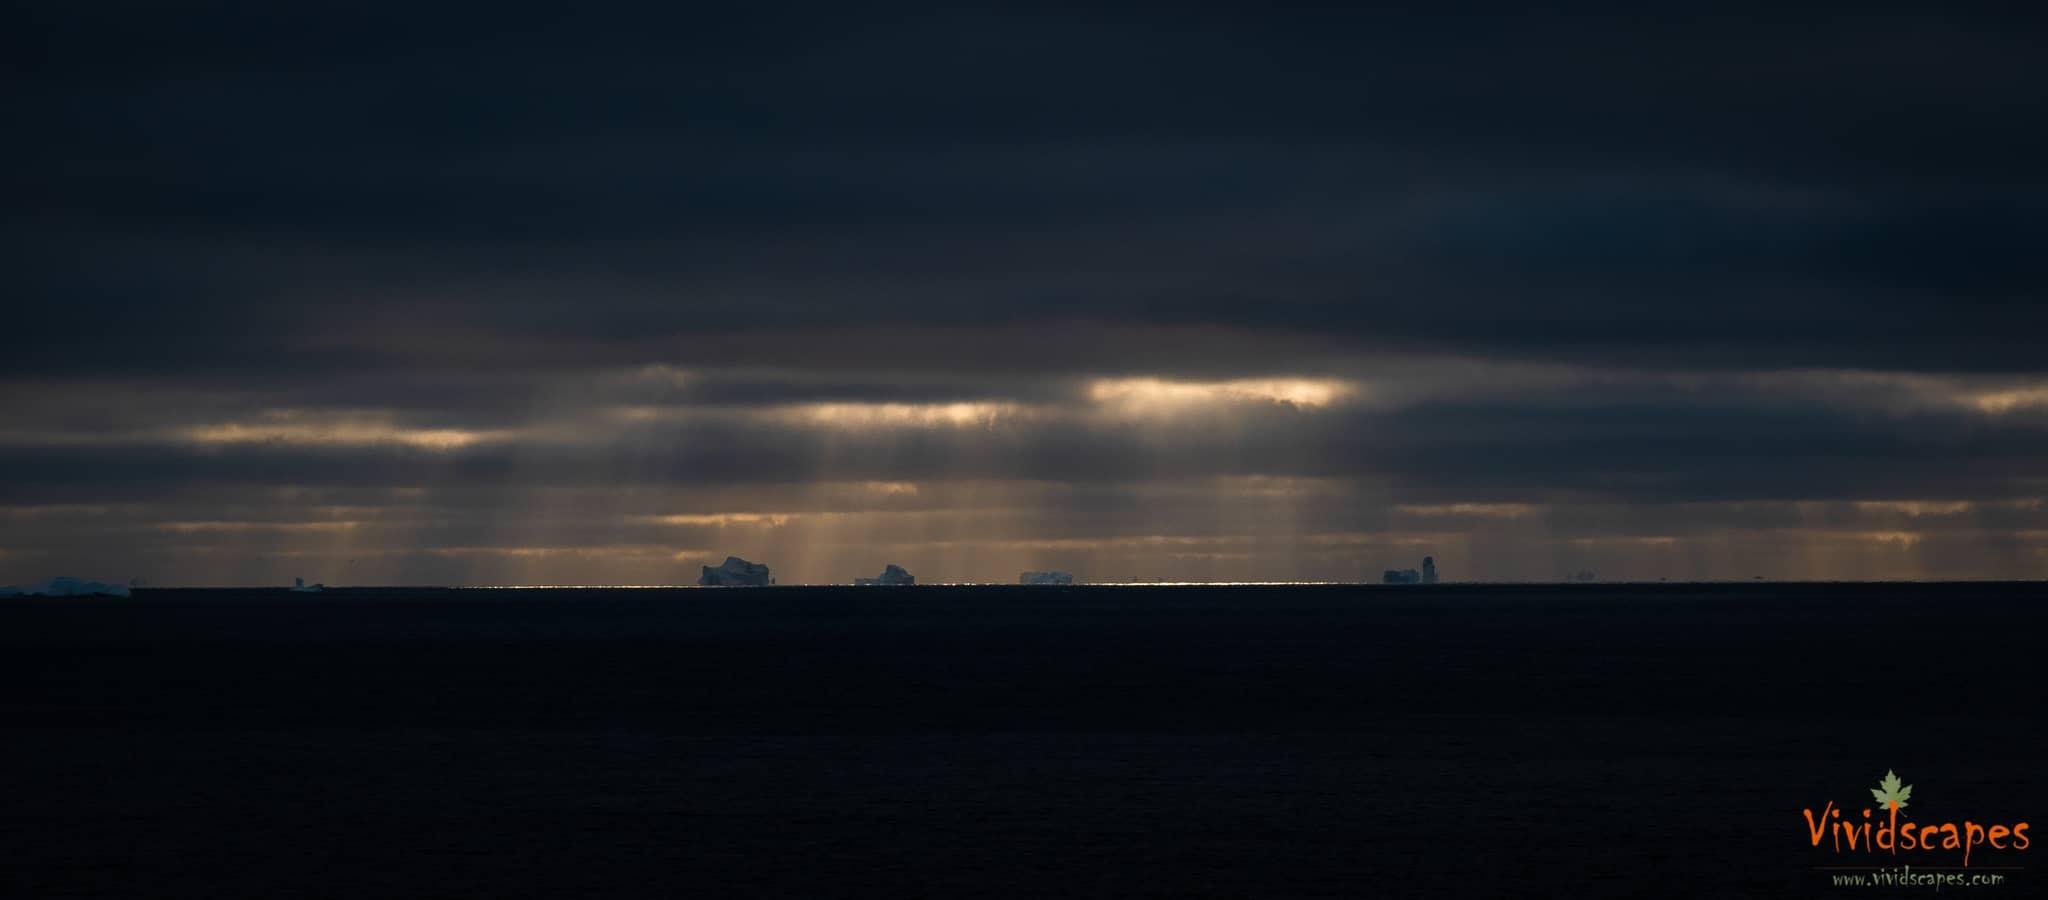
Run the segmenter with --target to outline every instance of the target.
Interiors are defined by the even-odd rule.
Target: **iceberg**
[[[1439,575],[1432,556],[1425,556],[1422,561],[1421,571],[1414,569],[1388,569],[1383,571],[1382,584],[1439,584]]]
[[[856,578],[855,586],[906,586],[915,584],[914,576],[898,565],[888,564],[880,575],[874,578]]]
[[[1073,577],[1070,573],[1058,571],[1028,571],[1020,573],[1019,584],[1024,585],[1069,585],[1073,583]]]
[[[129,586],[88,581],[66,576],[60,576],[41,583],[16,586],[0,586],[0,597],[15,596],[40,596],[53,597],[98,596],[130,597],[131,593]]]
[[[773,584],[767,565],[750,562],[735,556],[728,556],[722,564],[716,567],[705,566],[698,582],[700,586],[767,586]]]

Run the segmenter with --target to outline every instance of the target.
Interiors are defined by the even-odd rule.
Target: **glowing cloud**
[[[1299,408],[1317,408],[1327,406],[1355,392],[1356,386],[1343,381],[1307,379],[1259,379],[1210,382],[1173,381],[1154,378],[1100,379],[1090,384],[1087,395],[1092,402],[1140,412],[1170,412],[1199,407],[1257,403],[1285,404]]]
[[[926,404],[900,403],[825,403],[794,406],[780,413],[808,424],[840,428],[912,427],[917,428],[993,427],[998,420],[1016,414],[1020,408],[1013,404],[990,402],[953,402]]]
[[[861,483],[861,488],[865,493],[883,496],[917,496],[921,493],[919,486],[914,482],[894,482],[872,481]]]
[[[1960,501],[1946,502],[1911,501],[1867,501],[1853,504],[1858,512],[1873,514],[1898,514],[1911,517],[1930,516],[1945,516],[1961,514],[1974,508],[1973,503]]]
[[[1396,511],[1404,514],[1422,516],[1461,516],[1497,519],[1518,519],[1535,514],[1539,509],[1533,505],[1514,503],[1453,503],[1430,505],[1403,505],[1395,507]]]
[[[721,528],[741,525],[771,527],[782,527],[787,525],[792,517],[788,514],[772,513],[719,513],[715,514],[677,514],[643,517],[641,521],[657,524],[675,526],[707,526]]]
[[[458,449],[482,442],[506,439],[508,432],[442,428],[409,428],[397,425],[389,415],[375,414],[314,415],[294,410],[270,410],[254,422],[231,422],[193,426],[174,430],[172,436],[180,440],[204,444],[278,443],[297,445],[357,445],[394,444],[440,451]]]
[[[1987,414],[2000,415],[2018,410],[2042,407],[2048,407],[2048,385],[1982,392],[1968,395],[1964,399],[1967,404]]]
[[[153,524],[152,529],[181,534],[220,532],[279,532],[283,533],[351,531],[360,525],[354,521],[272,522],[228,521],[172,521]]]

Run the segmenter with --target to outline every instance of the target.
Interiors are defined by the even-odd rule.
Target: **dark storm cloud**
[[[31,340],[8,358],[15,371],[64,366],[65,342],[85,332],[158,365],[264,366],[264,346],[298,348],[312,372],[377,361],[432,366],[427,349],[379,347],[358,330],[562,338],[561,356],[691,362],[704,328],[1008,323],[1068,319],[1340,334],[1357,349],[1419,345],[1446,352],[1651,362],[2028,370],[2043,314],[2038,299],[2045,131],[2026,111],[2046,101],[2037,22],[1868,9],[1686,19],[1360,14],[1184,14],[1170,19],[1069,12],[856,15],[824,7],[717,16],[333,5],[254,14],[236,5],[34,7],[15,59],[34,136],[8,171]]]

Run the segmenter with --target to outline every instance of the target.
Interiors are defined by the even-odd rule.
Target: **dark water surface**
[[[1915,787],[1908,812],[1928,822],[2048,820],[2048,749],[2041,678],[2048,586],[2013,584],[1227,588],[780,588],[757,590],[330,591],[143,590],[131,600],[0,601],[0,891],[5,897],[804,897],[1843,896],[1815,866],[1889,862],[1811,846],[1801,811],[1833,801],[1857,817],[1888,768]],[[2020,866],[2005,886],[1961,891],[1961,896],[2042,896],[2037,851],[1976,848],[1971,866]],[[1920,865],[1959,865],[1960,854],[1929,854]]]

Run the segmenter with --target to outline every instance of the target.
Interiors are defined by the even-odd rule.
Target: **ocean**
[[[1840,849],[1831,811],[1856,824],[1888,771],[1914,789],[1900,822],[2010,824],[2048,815],[2048,763],[2041,669],[2048,584],[1890,584],[572,589],[137,590],[132,598],[0,601],[0,895],[12,897],[1435,897],[1837,896],[1835,877],[1899,865],[2005,879],[1961,896],[2038,896],[2038,850],[1976,846],[1971,852]]]

